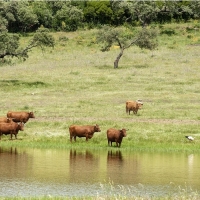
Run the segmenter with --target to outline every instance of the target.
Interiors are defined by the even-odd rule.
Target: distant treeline
[[[42,26],[50,29],[54,31],[74,31],[80,28],[94,28],[105,24],[114,26],[118,26],[128,24],[135,26],[138,25],[144,26],[153,22],[156,23],[164,23],[186,21],[193,19],[200,19],[200,1],[121,1],[112,0],[108,1],[71,1],[0,1],[0,30],[5,29],[12,33],[21,32],[30,32],[35,30]]]

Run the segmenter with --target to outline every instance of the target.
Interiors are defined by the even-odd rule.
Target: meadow
[[[200,55],[200,30],[194,28],[197,22],[180,24],[167,24],[159,27],[160,34],[158,38],[159,44],[158,48],[152,52],[134,46],[126,50],[119,63],[119,69],[113,69],[113,63],[119,52],[119,46],[112,46],[109,52],[100,52],[100,45],[96,43],[96,29],[88,30],[81,30],[71,33],[60,32],[52,33],[57,41],[54,49],[35,49],[29,54],[29,58],[24,62],[15,59],[11,60],[9,64],[1,63],[0,68],[1,72],[0,87],[0,115],[4,117],[9,110],[34,111],[36,118],[28,121],[23,132],[19,132],[17,140],[10,141],[8,136],[3,136],[0,142],[2,147],[5,146],[49,148],[108,148],[106,136],[106,130],[111,127],[119,129],[125,128],[129,130],[122,143],[121,150],[158,151],[200,152],[200,83]],[[70,144],[68,127],[72,124],[78,124],[82,125],[91,124],[98,124],[101,129],[101,133],[95,133],[92,139],[86,143],[84,138],[77,138],[77,142]],[[143,99],[143,109],[139,110],[137,115],[127,115],[125,111],[125,101],[130,100]],[[195,139],[194,143],[187,141],[185,135],[192,135]],[[30,37],[21,37],[21,44],[25,46]],[[171,35],[168,30],[173,30]]]

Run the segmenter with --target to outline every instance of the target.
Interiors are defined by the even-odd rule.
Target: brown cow
[[[21,122],[18,123],[12,122],[8,123],[0,123],[0,138],[1,140],[1,135],[4,134],[6,135],[11,134],[11,140],[12,138],[12,134],[16,135],[15,136],[15,139],[17,139],[17,135],[19,130],[23,131],[24,129],[24,124]]]
[[[119,147],[121,146],[121,143],[124,136],[125,138],[127,134],[126,133],[127,130],[123,128],[122,130],[118,130],[113,128],[111,128],[107,130],[107,134],[108,146],[111,144],[112,147],[112,142],[116,142],[116,146]]]
[[[13,119],[5,117],[0,117],[0,123],[9,123],[13,121]]]
[[[94,133],[97,132],[101,132],[100,127],[99,129],[99,125],[96,124],[95,126],[89,125],[71,125],[69,128],[70,136],[70,140],[72,143],[72,139],[74,136],[74,141],[76,141],[76,136],[79,137],[86,137],[86,141],[89,141],[87,140],[92,138]]]
[[[137,114],[139,108],[140,109],[141,109],[143,105],[142,101],[140,100],[136,100],[138,101],[127,101],[126,104],[126,113],[130,115],[130,111],[133,111],[134,114]]]
[[[26,112],[20,111],[16,112],[10,111],[7,113],[7,117],[9,118],[13,118],[13,121],[16,122],[21,122],[26,123],[29,119],[30,118],[35,118],[34,113],[32,112]]]

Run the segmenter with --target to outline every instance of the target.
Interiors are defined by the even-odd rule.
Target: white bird
[[[193,141],[195,139],[191,136],[185,136],[188,140]]]

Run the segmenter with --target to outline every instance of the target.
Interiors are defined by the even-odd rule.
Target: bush
[[[168,29],[161,30],[160,34],[165,34],[169,36],[174,35],[176,34],[175,30],[171,28],[166,28]]]
[[[60,42],[65,42],[69,40],[70,39],[65,36],[60,36],[59,39]]]

